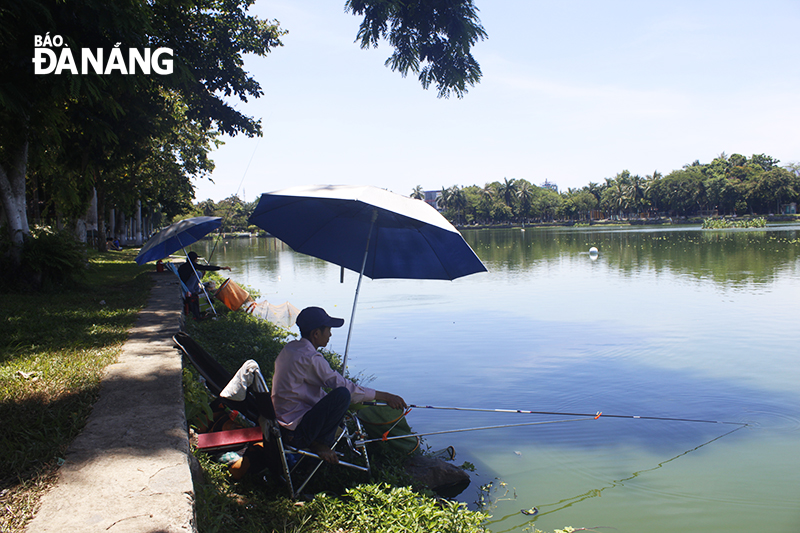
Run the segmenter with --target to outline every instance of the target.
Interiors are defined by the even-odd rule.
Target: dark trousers
[[[199,298],[197,294],[192,294],[183,299],[188,309],[188,311],[196,320],[200,320],[201,318],[199,303]]]
[[[351,396],[349,390],[344,387],[339,387],[330,392],[305,414],[296,429],[292,432],[287,432],[290,437],[288,444],[297,448],[306,448],[313,442],[318,442],[330,447],[334,442],[336,435],[336,431],[342,421],[350,403]]]

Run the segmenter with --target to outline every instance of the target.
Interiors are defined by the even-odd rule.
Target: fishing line
[[[513,409],[466,408],[462,407],[419,405],[409,404],[409,407],[426,409],[464,411],[481,412],[508,413],[549,415],[554,416],[569,416],[592,417],[631,419],[675,421],[702,423],[724,424],[746,426],[750,424],[742,422],[734,422],[696,419],[631,415],[622,415],[604,414],[601,412],[593,414],[583,413],[554,412]],[[365,404],[378,405],[376,402],[364,402]]]
[[[592,418],[584,418],[561,420],[545,421],[522,423],[487,426],[468,428],[464,428],[423,433],[413,433],[405,435],[389,436],[385,435],[381,438],[377,438],[355,441],[355,446],[361,446],[368,443],[377,442],[386,442],[386,441],[406,438],[455,433],[472,431],[507,428],[516,427],[541,425],[592,420],[598,418],[594,415],[590,415]]]
[[[563,499],[553,503],[537,504],[535,508],[537,508],[536,519],[549,514],[555,513],[571,506],[596,497],[601,497],[603,492],[609,489],[613,489],[626,483],[640,476],[657,470],[664,467],[669,463],[709,445],[744,428],[746,423],[725,433],[663,461],[659,462],[656,466],[641,470],[636,471],[624,478],[611,480],[599,488],[589,490],[579,495]],[[486,523],[489,525],[495,525],[503,522],[507,519],[520,516],[518,513],[512,513],[494,521],[490,520]],[[499,531],[510,531],[520,526],[514,526],[510,529]]]
[[[217,245],[221,238],[222,231],[222,227],[224,226],[226,219],[230,215],[234,205],[231,205],[228,210],[226,216],[224,217],[220,226],[220,231],[218,234],[208,260],[207,262],[210,264],[216,249]],[[242,185],[253,159],[257,149],[260,142],[260,138],[258,138],[255,146],[239,184],[235,193],[234,192],[234,196],[238,197],[238,192],[241,188]]]

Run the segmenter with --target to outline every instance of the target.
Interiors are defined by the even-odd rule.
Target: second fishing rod
[[[629,415],[605,414],[601,412],[593,413],[581,413],[550,411],[540,411],[516,409],[503,409],[447,406],[419,405],[409,404],[411,408],[441,410],[480,412],[503,413],[532,414],[540,415],[559,416],[599,417],[608,418],[631,419],[674,421],[698,423],[721,424],[745,426],[749,424],[742,422],[738,422],[672,417],[666,417],[639,415]],[[374,402],[365,402],[366,405],[377,405],[380,403]]]

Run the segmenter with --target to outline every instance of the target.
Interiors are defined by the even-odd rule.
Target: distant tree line
[[[224,233],[239,233],[248,231],[248,219],[250,215],[255,209],[260,197],[251,202],[246,202],[237,195],[231,195],[231,196],[219,202],[215,202],[209,198],[194,205],[193,209],[182,218],[198,216],[214,216],[222,218],[222,223],[220,231]]]
[[[546,181],[539,187],[524,179],[508,179],[479,185],[443,187],[438,193],[437,206],[448,219],[456,225],[528,223],[614,219],[621,220],[638,218],[749,215],[781,213],[784,207],[793,202],[800,203],[800,164],[795,163],[780,167],[778,160],[764,155],[754,155],[750,158],[736,154],[729,156],[723,153],[707,165],[696,161],[664,176],[658,172],[642,177],[625,170],[601,184],[592,182],[583,187],[559,192],[555,185]],[[247,220],[257,205],[259,198],[247,203],[236,194],[218,202],[208,199],[197,203],[180,218],[195,216],[217,216],[222,218],[221,232],[230,233],[250,231]],[[426,197],[422,186],[416,186],[409,196],[422,200]]]
[[[614,219],[771,214],[782,213],[788,204],[800,202],[800,163],[794,163],[781,167],[778,160],[763,154],[747,157],[739,154],[727,155],[723,153],[706,165],[696,161],[664,176],[657,171],[643,177],[625,170],[601,183],[591,182],[583,187],[559,192],[548,181],[539,187],[524,179],[507,179],[479,185],[442,187],[437,206],[449,220],[458,225],[548,222],[555,221],[587,221],[595,219]],[[411,197],[424,199],[424,192],[420,185],[411,192]]]

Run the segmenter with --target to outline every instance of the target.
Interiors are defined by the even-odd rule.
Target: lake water
[[[489,528],[493,531],[553,530],[567,525],[606,531],[652,533],[758,531],[797,533],[800,529],[800,362],[797,345],[797,303],[800,296],[800,226],[771,226],[766,229],[706,231],[696,228],[589,228],[466,230],[462,233],[490,271],[452,281],[363,280],[348,359],[349,371],[375,377],[369,386],[401,394],[410,404],[698,419],[725,424],[586,416],[579,421],[432,436],[425,440],[434,450],[453,444],[457,453],[455,464],[474,463],[473,484],[458,498],[472,505],[480,496],[479,486],[492,483],[489,493],[494,502]],[[316,304],[349,321],[357,275],[348,271],[340,284],[340,268],[295,252],[273,238],[219,242],[212,263],[231,266],[233,280],[255,288],[272,303],[289,301],[299,308]],[[569,419],[575,417],[414,409],[407,418],[416,432]],[[329,347],[343,354],[347,327],[335,331]],[[208,258],[213,243],[203,241],[194,248]],[[532,517],[519,512],[536,506],[540,513]],[[595,260],[587,253],[592,245],[600,250]]]

